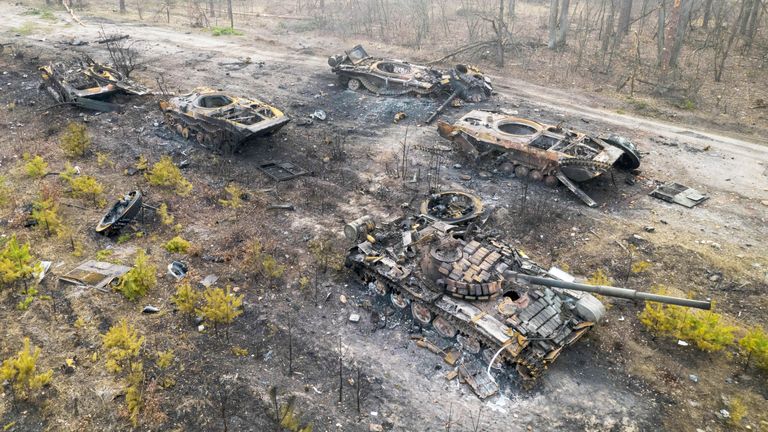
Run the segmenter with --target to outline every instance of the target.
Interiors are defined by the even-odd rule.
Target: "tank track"
[[[228,155],[232,154],[237,149],[239,142],[238,137],[233,133],[197,120],[180,115],[174,111],[170,111],[165,113],[165,122],[169,127],[177,132],[186,139],[192,139],[205,148],[211,151],[219,154]]]
[[[580,166],[593,169],[598,170],[605,172],[609,171],[612,167],[611,165],[603,162],[595,161],[590,159],[586,159],[575,157],[559,159],[559,166]]]
[[[356,262],[353,269],[361,276],[362,280],[374,280],[383,282],[390,292],[398,293],[412,302],[416,301],[429,309],[433,316],[432,320],[439,316],[446,320],[457,329],[458,334],[474,338],[479,341],[482,347],[491,348],[494,352],[500,349],[501,345],[489,337],[478,332],[468,324],[447,313],[432,302],[426,302],[413,296],[408,290],[401,289],[396,282]],[[519,357],[513,357],[505,350],[498,356],[517,372],[522,378],[524,383],[530,383],[548,367],[544,359],[545,353],[540,353],[526,347]],[[518,367],[523,368],[522,373]]]
[[[431,90],[413,87],[406,87],[401,90],[384,88],[379,87],[369,80],[361,76],[358,76],[350,79],[358,79],[367,90],[377,95],[392,96],[400,96],[412,93],[419,95],[427,95],[433,92],[433,90]]]

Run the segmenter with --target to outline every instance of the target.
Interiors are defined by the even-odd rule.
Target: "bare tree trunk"
[[[549,21],[548,28],[549,26],[549,32],[548,49],[556,49],[557,33],[558,11],[559,0],[550,0]]]
[[[209,0],[208,3],[209,14],[210,18],[215,18],[216,14],[215,11],[214,2],[213,0]]]
[[[659,0],[658,12],[657,35],[657,67],[662,68],[664,64],[665,39],[664,34],[665,23],[666,15],[666,9],[665,0]]]
[[[126,11],[125,0],[119,0],[119,10],[120,14],[122,14],[126,13]]]
[[[753,0],[744,0],[744,11],[747,13],[742,14],[742,17],[738,25],[739,27],[739,33],[742,35],[746,35],[749,21],[753,7],[753,3],[760,3]]]
[[[505,32],[504,31],[504,14],[505,0],[499,0],[499,5],[498,24],[497,22],[498,28],[496,29],[497,33],[497,44],[499,63],[500,67],[504,67],[504,52],[503,41]]]
[[[228,15],[230,23],[230,27],[233,28],[234,28],[234,24],[232,6],[232,0],[227,0],[227,7]]]
[[[753,0],[752,8],[749,14],[749,19],[745,36],[745,47],[746,51],[750,51],[754,38],[758,26],[761,13],[761,0]]]
[[[136,7],[138,15],[140,20],[143,20],[141,4],[141,0],[136,0]]]
[[[615,13],[614,0],[609,0],[610,6],[610,10],[606,19],[605,20],[605,27],[602,33],[602,41],[601,45],[602,61],[604,61],[609,47],[614,37],[614,21]]]
[[[679,0],[680,4],[680,8],[674,41],[670,54],[669,63],[669,67],[673,69],[678,68],[678,61],[689,23],[693,0]]]
[[[508,19],[509,23],[510,22],[514,21],[515,17],[516,0],[509,0],[507,11]]]
[[[745,12],[745,7],[747,0],[742,0],[740,10],[738,16],[735,21],[729,37],[726,44],[715,51],[720,51],[719,62],[716,61],[715,76],[715,82],[721,82],[722,76],[727,58],[734,41],[739,30],[738,25],[742,19]],[[717,26],[722,26],[722,23],[718,23]]]
[[[558,47],[562,47],[566,45],[567,33],[569,26],[569,12],[570,0],[562,0],[560,8],[559,28],[557,42]]]
[[[711,18],[711,14],[712,4],[713,0],[705,0],[704,7],[703,5],[704,11],[702,27],[704,28],[708,28],[709,22]]]
[[[622,0],[620,12],[619,17],[618,29],[618,33],[622,36],[627,34],[629,30],[631,18],[631,14],[633,5],[633,0]]]

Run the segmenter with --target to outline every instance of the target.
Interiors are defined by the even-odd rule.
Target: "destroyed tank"
[[[55,62],[39,68],[43,81],[43,85],[55,100],[60,103],[69,103],[87,109],[107,112],[120,110],[121,106],[107,100],[117,93],[122,93],[134,95],[143,95],[148,94],[149,90],[139,84],[128,79],[115,69],[98,63],[91,59],[87,58],[73,62]]]
[[[513,367],[529,386],[569,346],[573,344],[602,319],[606,308],[591,292],[609,296],[667,303],[704,309],[712,307],[710,301],[701,301],[650,294],[627,289],[574,283],[572,276],[556,268],[546,270],[535,263],[520,250],[488,232],[442,221],[426,215],[396,219],[379,227],[369,215],[349,223],[345,228],[345,236],[357,243],[347,254],[346,263],[370,289],[399,309],[408,309],[415,322],[424,327],[432,327],[437,334],[451,341],[455,338],[463,351],[470,354],[480,354],[484,364],[493,365],[503,362]],[[475,390],[481,398],[494,393],[492,386],[480,386]],[[480,382],[491,376],[483,371],[465,379]]]
[[[472,159],[492,157],[501,173],[543,182],[552,187],[561,182],[590,207],[597,206],[596,202],[580,189],[577,184],[597,177],[614,168],[633,170],[640,166],[640,156],[635,146],[625,138],[617,136],[599,138],[564,128],[559,125],[550,125],[501,113],[478,110],[473,110],[452,124],[444,121],[437,122],[439,134],[457,144],[460,149]]]
[[[212,152],[228,155],[233,153],[244,143],[254,138],[271,135],[287,124],[291,120],[280,110],[256,99],[240,98],[205,87],[198,87],[188,94],[160,102],[161,109],[164,113],[166,124],[181,135],[185,139],[191,139]]]
[[[370,57],[360,44],[343,54],[330,56],[327,63],[338,76],[342,85],[354,91],[365,89],[377,95],[396,96],[408,94],[415,95],[429,95],[452,94],[467,101],[478,102],[492,96],[491,80],[475,67],[470,65],[460,64],[449,70],[443,70],[427,66],[414,64],[401,60]]]

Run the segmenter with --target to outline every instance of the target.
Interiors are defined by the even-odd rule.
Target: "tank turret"
[[[356,273],[370,292],[391,303],[394,308],[410,312],[415,322],[423,328],[432,328],[436,334],[455,343],[464,353],[465,360],[495,364],[498,359],[512,366],[525,381],[535,379],[563,352],[600,321],[606,312],[604,305],[592,293],[624,298],[659,302],[704,309],[712,307],[710,302],[650,294],[624,288],[589,285],[571,282],[573,277],[564,272],[539,266],[519,249],[490,231],[482,229],[482,218],[474,211],[471,219],[453,223],[457,214],[464,215],[468,207],[476,208],[481,199],[470,194],[460,201],[455,193],[437,199],[433,196],[426,201],[424,214],[401,218],[381,224],[368,217],[359,219],[347,226],[347,237],[357,243],[347,253],[346,265]],[[479,394],[483,397],[493,394],[483,390]]]

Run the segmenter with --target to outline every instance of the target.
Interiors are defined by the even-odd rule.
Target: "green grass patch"
[[[215,26],[210,28],[213,36],[240,36],[244,33],[240,31],[231,27],[225,27]]]
[[[51,10],[47,8],[32,8],[21,14],[23,15],[38,16],[43,19],[53,21],[57,19]]]
[[[20,26],[11,29],[11,31],[23,36],[27,36],[33,33],[37,28],[36,23],[29,21],[24,23]]]

